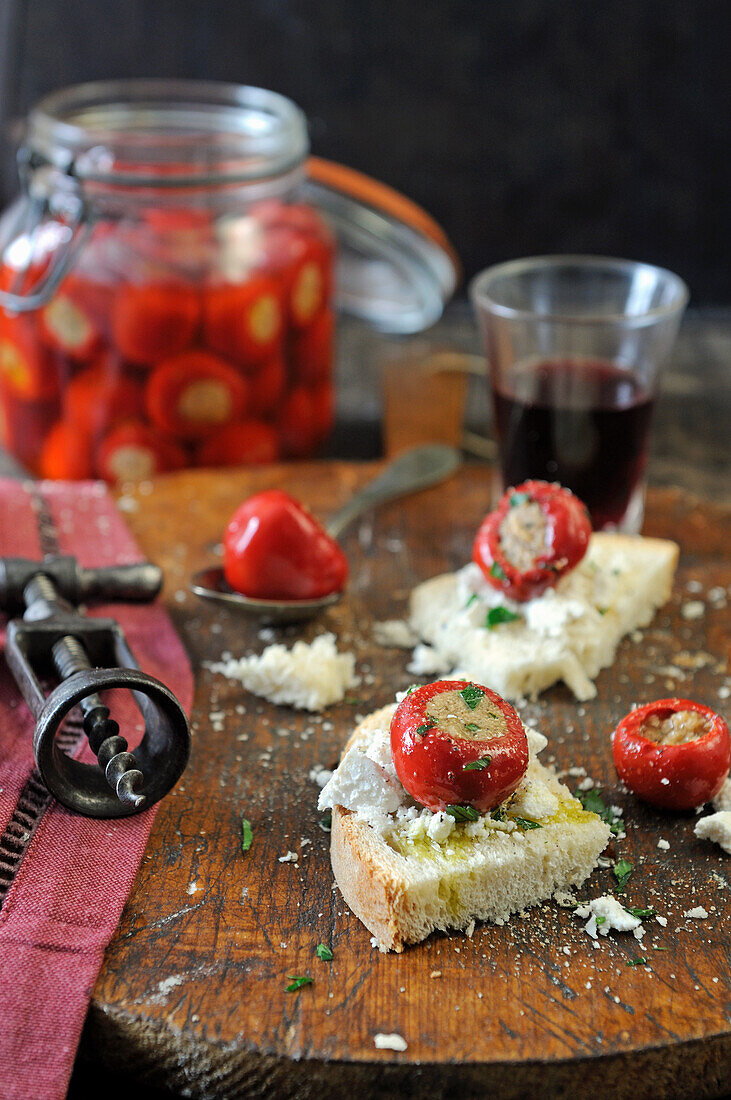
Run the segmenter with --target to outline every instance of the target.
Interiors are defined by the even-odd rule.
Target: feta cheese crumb
[[[450,664],[433,647],[420,642],[413,650],[412,658],[406,669],[411,673],[418,676],[425,675],[441,674],[449,672]]]
[[[655,919],[659,925],[663,928],[667,926],[668,922],[667,918],[656,914]]]
[[[699,600],[692,600],[684,603],[681,607],[681,615],[686,620],[696,620],[702,617],[705,611],[705,604]]]
[[[311,711],[319,711],[344,698],[346,690],[357,685],[360,679],[355,675],[355,656],[351,653],[338,653],[335,644],[335,637],[331,632],[318,636],[310,645],[299,639],[289,651],[283,644],[271,644],[259,655],[219,662],[208,663],[204,666],[231,679],[240,681],[247,690],[276,704],[283,704]]]
[[[578,784],[578,790],[583,791],[587,791],[593,789],[595,785],[594,779],[588,776]]]
[[[289,850],[284,856],[278,857],[278,862],[282,863],[297,862],[299,857],[297,852]]]
[[[731,811],[731,778],[727,778],[724,783],[721,789],[712,801],[713,808],[718,811]]]
[[[308,778],[322,788],[327,784],[332,777],[333,771],[320,765],[315,765],[309,772]]]
[[[318,809],[323,810],[339,805],[347,809],[356,811],[375,826],[379,825],[386,826],[386,816],[396,812],[401,805],[404,793],[396,775],[390,752],[390,740],[388,731],[381,730],[376,733],[366,752],[361,745],[353,745],[345,755],[329,781],[322,790],[318,802]]]
[[[405,1039],[399,1033],[376,1033],[374,1037],[374,1045],[376,1049],[402,1052],[406,1050],[408,1045]]]
[[[416,645],[418,638],[404,620],[388,620],[374,623],[372,630],[374,641],[380,646],[390,648],[398,648],[409,649]]]
[[[658,849],[666,851],[670,849],[670,845],[668,841],[664,838],[660,838],[657,843],[657,847]]]
[[[683,916],[687,919],[707,919],[709,915],[707,911],[702,906],[698,906],[685,912]]]
[[[731,810],[726,810],[701,818],[695,823],[694,834],[701,839],[707,839],[718,844],[725,851],[731,855]]]
[[[574,916],[581,919],[589,918],[584,930],[593,938],[597,939],[597,932],[606,937],[611,930],[624,931],[633,931],[641,926],[641,921],[626,911],[616,898],[609,895],[604,895],[574,909]]]

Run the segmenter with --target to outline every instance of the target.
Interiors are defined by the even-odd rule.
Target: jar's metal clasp
[[[4,256],[9,249],[13,249],[13,278],[9,289],[0,289],[0,306],[12,312],[28,312],[47,304],[89,237],[92,227],[88,206],[83,197],[72,163],[60,170],[23,146],[18,153],[19,174],[22,186],[21,196],[0,224],[0,255]],[[54,234],[54,241],[48,241],[49,262],[36,281],[26,288],[25,278],[38,251],[43,232]]]

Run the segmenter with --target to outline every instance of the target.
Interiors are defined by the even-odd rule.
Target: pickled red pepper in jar
[[[332,309],[333,243],[323,221],[305,206],[267,201],[260,216],[255,205],[245,217],[259,249],[252,267],[234,281],[224,279],[214,265],[201,282],[160,277],[156,269],[139,282],[137,272],[121,272],[119,283],[110,282],[103,260],[107,250],[104,233],[90,242],[79,270],[63,281],[50,303],[38,311],[16,316],[3,310],[0,325],[0,395],[7,446],[16,451],[11,426],[23,420],[23,458],[35,472],[47,477],[102,477],[112,481],[134,480],[190,465],[254,464],[313,454],[332,428],[334,399],[332,377],[334,320]],[[190,233],[199,238],[204,228],[194,218]],[[156,238],[164,238],[164,219],[158,218]],[[0,279],[10,284],[13,269],[3,269]],[[177,230],[181,223],[179,211],[171,226]]]
[[[417,332],[437,319],[456,282],[456,264],[446,238],[423,211],[381,185],[340,166],[310,159],[305,116],[292,102],[274,92],[225,84],[136,80],[76,86],[47,96],[29,115],[25,142],[26,186],[5,223],[15,227],[0,244],[0,442],[33,473],[49,477],[101,477],[113,482],[136,480],[189,466],[256,464],[313,456],[332,430],[335,402],[333,375],[335,241],[320,208],[335,217],[354,283],[341,294],[354,313],[391,332]],[[389,294],[361,269],[371,264],[380,275],[389,267]],[[372,233],[364,237],[362,203],[367,204]]]

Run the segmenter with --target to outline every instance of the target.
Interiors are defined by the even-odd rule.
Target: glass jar
[[[350,170],[308,157],[306,119],[295,105],[277,93],[235,85],[138,80],[77,86],[46,97],[31,113],[19,158],[23,191],[0,224],[0,441],[32,473],[51,478],[102,477],[112,482],[135,480],[188,466],[260,463],[314,455],[332,428],[334,412],[333,345],[335,303],[391,332],[414,332],[437,319],[456,282],[457,266],[443,234],[422,211],[386,188]],[[339,242],[337,278],[335,233]]]

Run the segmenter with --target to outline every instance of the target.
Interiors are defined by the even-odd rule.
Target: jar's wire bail
[[[18,165],[22,191],[20,197],[0,223],[0,256],[15,244],[14,274],[8,289],[0,289],[0,307],[15,313],[29,312],[47,304],[89,237],[92,226],[88,208],[76,184],[73,163],[63,172],[66,183],[59,202],[53,202],[51,196],[55,194],[52,178],[58,178],[58,170],[38,157],[24,144],[18,151]],[[62,235],[60,246],[54,250],[51,258],[37,279],[26,287],[26,278],[36,254],[38,239],[48,215],[58,219]]]

